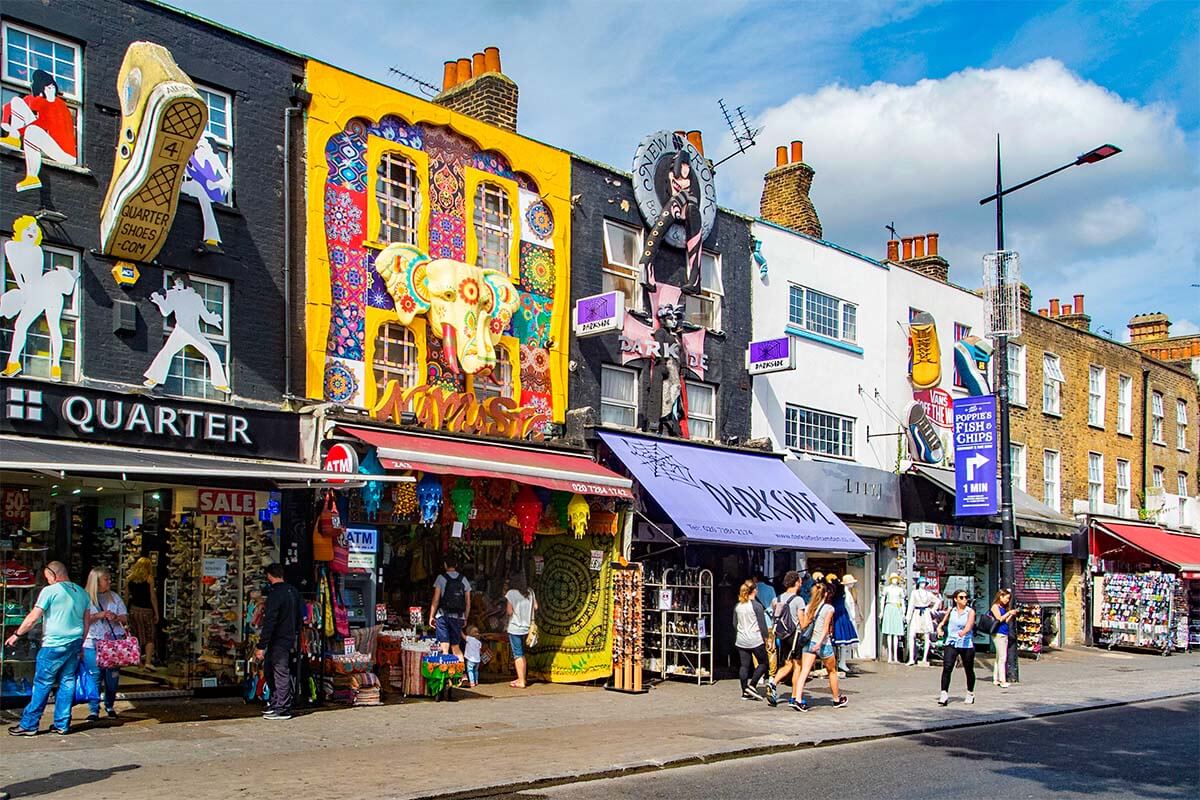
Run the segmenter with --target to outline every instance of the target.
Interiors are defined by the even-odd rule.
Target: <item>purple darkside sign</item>
[[[746,364],[749,374],[754,375],[795,369],[795,353],[791,345],[790,337],[785,336],[780,338],[750,342],[748,347]]]
[[[601,431],[600,437],[670,517],[681,533],[691,539],[729,544],[780,547],[811,550],[863,552],[869,549],[823,502],[810,491],[780,459]]]

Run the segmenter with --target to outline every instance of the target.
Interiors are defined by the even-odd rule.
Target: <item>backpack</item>
[[[797,595],[793,595],[784,603],[778,604],[775,612],[774,621],[774,633],[777,638],[781,640],[787,640],[795,634],[796,630],[796,621],[792,616],[790,612],[790,607],[793,601],[799,599]]]
[[[466,612],[466,603],[464,583],[464,576],[460,573],[457,577],[453,578],[445,574],[446,584],[439,604],[442,611],[448,613],[460,614]]]

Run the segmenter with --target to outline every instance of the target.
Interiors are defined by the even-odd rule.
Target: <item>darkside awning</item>
[[[782,459],[600,430],[600,438],[671,519],[680,532],[691,540],[735,545],[777,547],[821,551],[865,552],[869,549],[786,465]]]

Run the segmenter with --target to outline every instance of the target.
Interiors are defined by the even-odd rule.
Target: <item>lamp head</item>
[[[1122,152],[1121,148],[1111,144],[1104,144],[1086,153],[1079,155],[1075,161],[1075,165],[1090,164],[1101,161]]]

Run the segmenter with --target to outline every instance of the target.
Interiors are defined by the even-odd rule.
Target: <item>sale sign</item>
[[[256,510],[255,503],[255,491],[212,489],[202,488],[198,490],[198,512],[202,515],[237,516],[253,516]]]
[[[4,521],[25,528],[29,526],[30,520],[30,496],[28,490],[16,488],[5,488],[0,495],[0,514]]]

